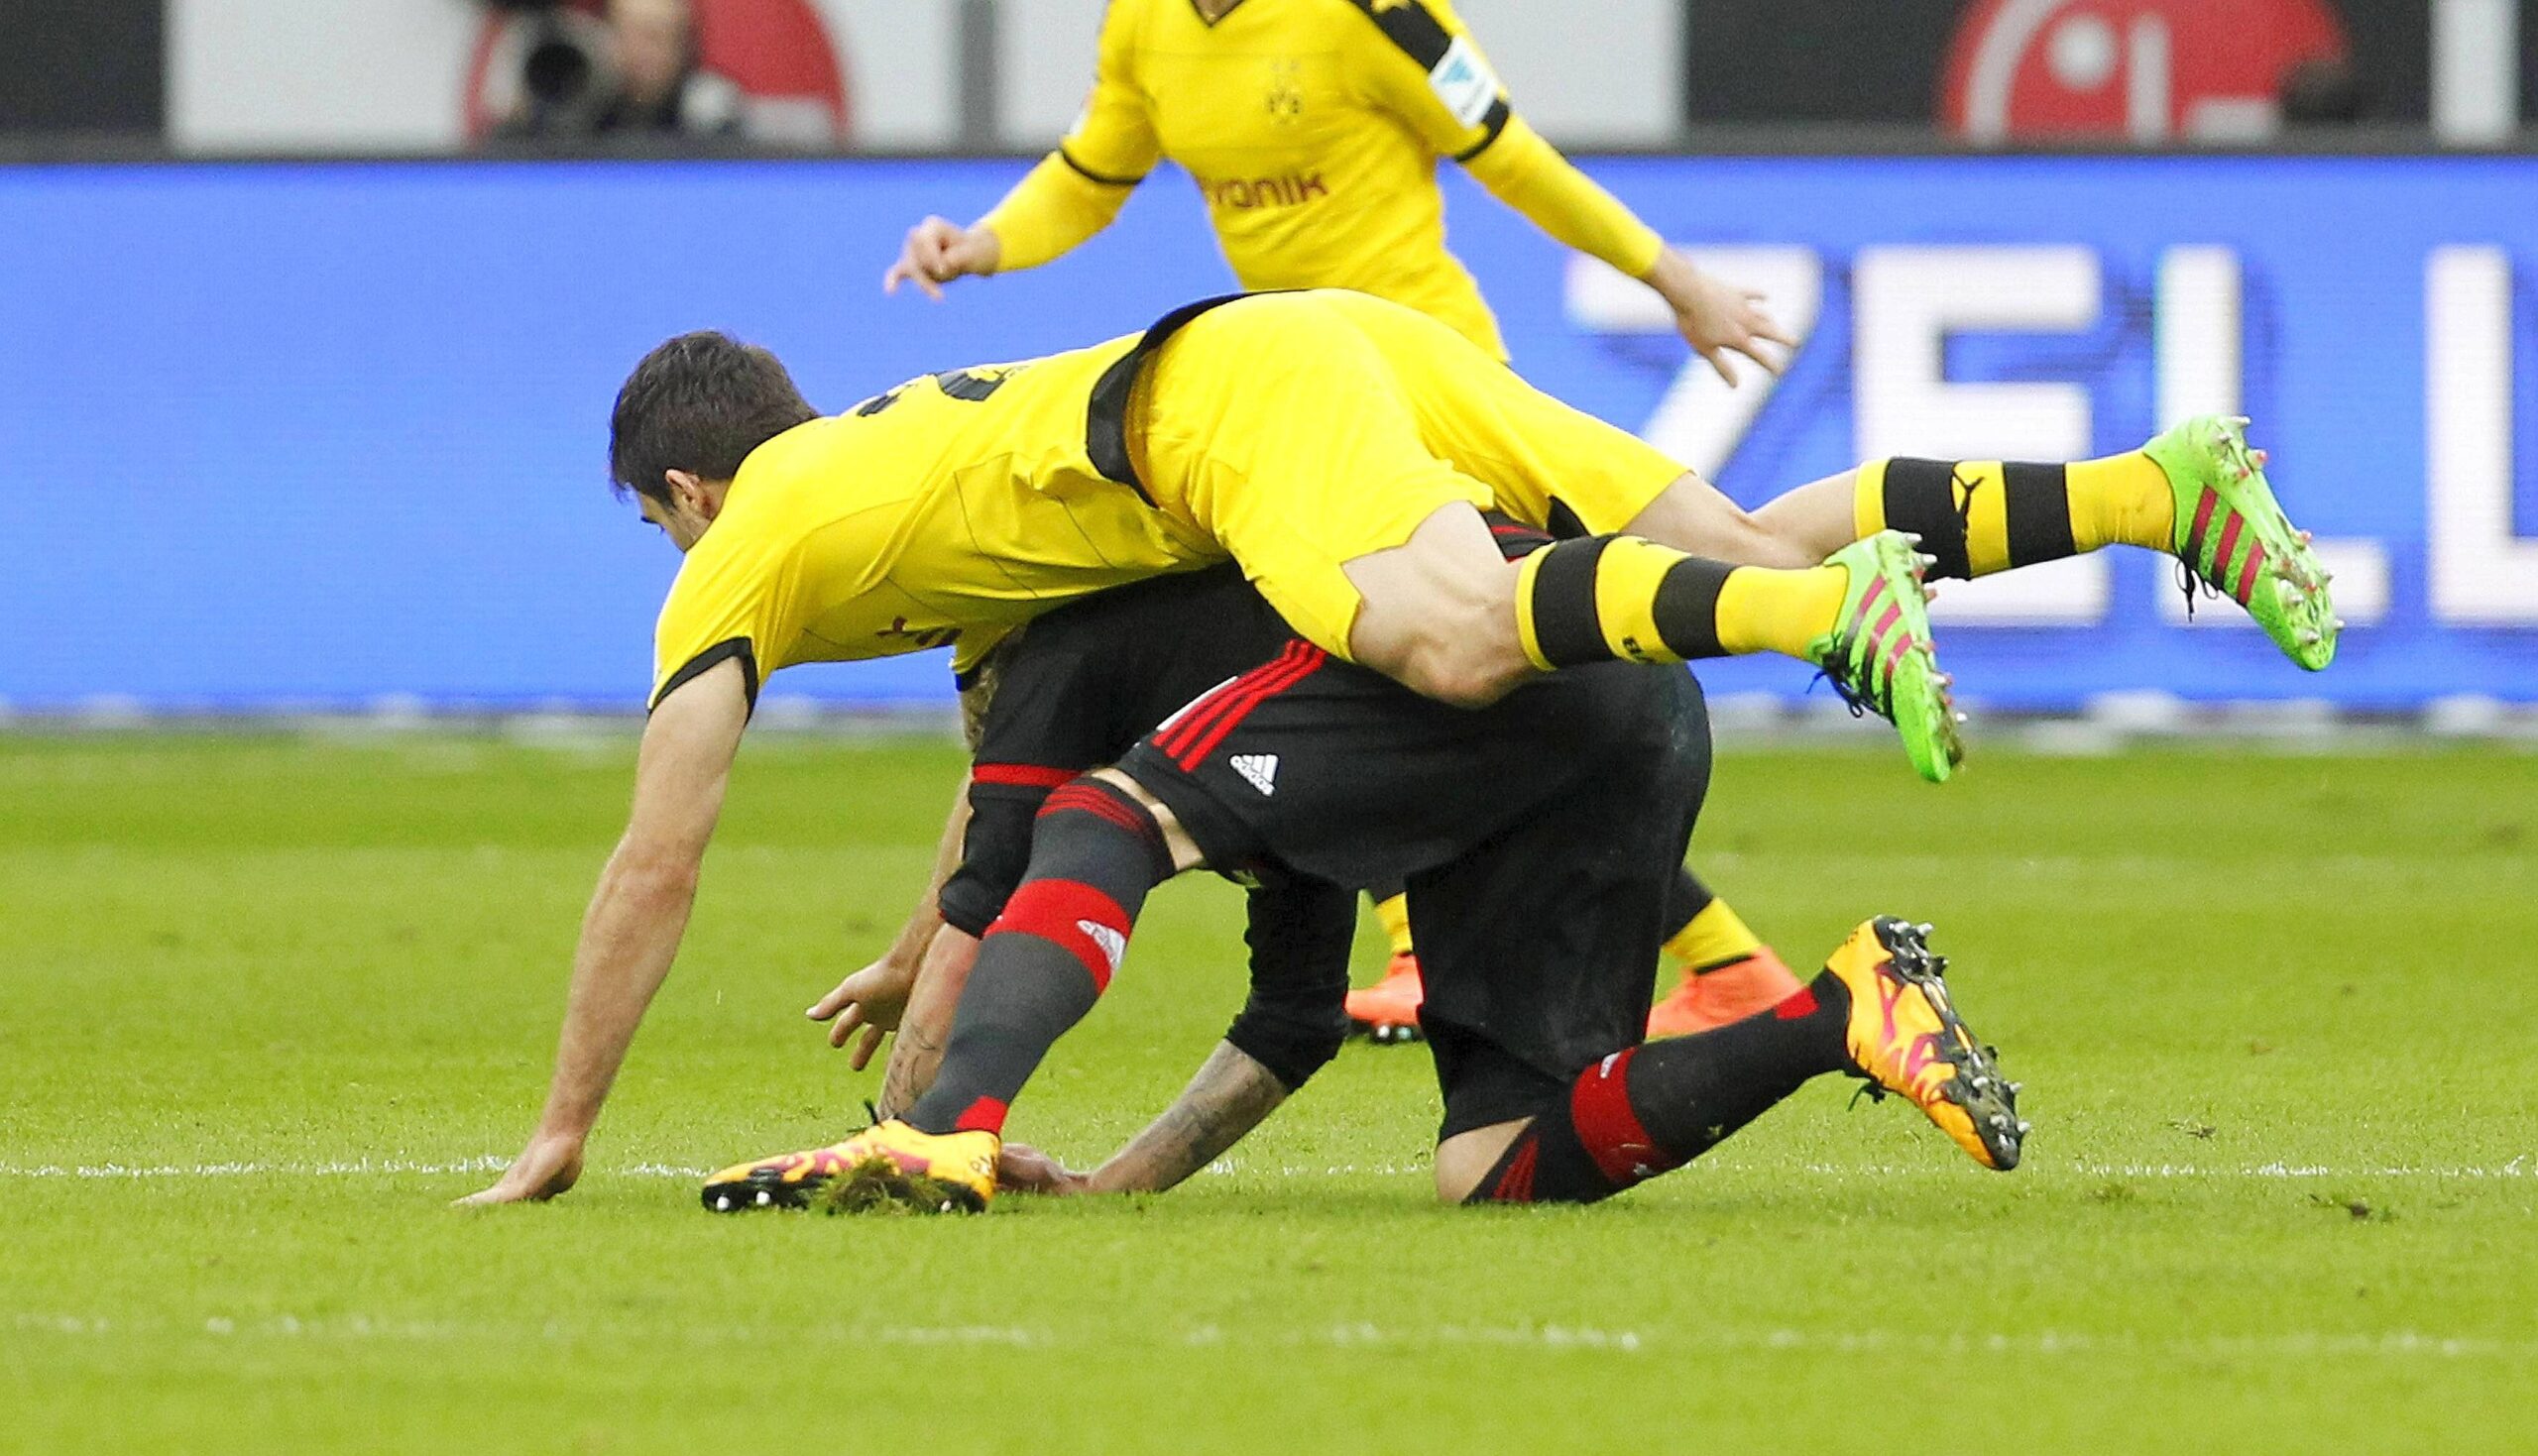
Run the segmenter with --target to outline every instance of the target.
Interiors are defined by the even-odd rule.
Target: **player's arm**
[[[884,274],[885,292],[905,280],[939,300],[942,283],[961,278],[1033,268],[1058,258],[1111,224],[1129,194],[1159,161],[1160,147],[1144,98],[1132,83],[1131,6],[1113,3],[1104,21],[1095,83],[1079,120],[1057,146],[981,219],[966,228],[941,217],[927,217],[907,234],[900,259]]]
[[[940,896],[959,866],[971,820],[969,773],[965,771],[934,853],[927,886],[890,945],[880,956],[846,977],[804,1012],[809,1019],[830,1023],[829,1042],[843,1049],[861,1028],[863,1035],[852,1053],[851,1065],[859,1071],[867,1064],[885,1032],[901,1026],[924,968],[945,928]]]
[[[550,1091],[534,1135],[500,1181],[462,1202],[495,1203],[553,1197],[571,1186],[581,1172],[584,1146],[647,1006],[669,971],[691,910],[703,859],[722,807],[730,769],[750,712],[744,662],[728,657],[663,698],[646,726],[638,756],[634,800],[628,829],[604,869],[582,926]]]
[[[1008,1145],[998,1176],[1019,1190],[1061,1193],[1142,1192],[1167,1190],[1199,1172],[1249,1134],[1337,1052],[1347,1032],[1344,999],[1355,913],[1353,892],[1311,880],[1280,880],[1253,892],[1248,905],[1252,983],[1249,999],[1222,1041],[1171,1107],[1091,1175],[1074,1174],[1027,1146]]]
[[[901,1030],[903,1048],[910,1036],[939,1044],[948,1031],[949,1007],[918,991],[923,977],[938,960],[967,967],[958,935],[945,942],[946,920],[969,931],[968,955],[975,955],[975,939],[999,910],[1021,873],[1018,860],[1009,880],[990,893],[976,862],[981,832],[976,816],[975,771],[966,769],[935,852],[926,888],[887,952],[850,975],[805,1011],[810,1020],[830,1022],[830,1045],[843,1049],[861,1028],[850,1062],[856,1071],[866,1066],[887,1031]],[[1017,629],[961,684],[960,700],[965,739],[974,755],[979,752],[1005,662],[1019,646],[1024,633]],[[979,917],[973,925],[949,913],[952,903],[969,905]],[[1011,827],[1000,818],[987,838],[992,844],[1010,837]],[[885,1075],[885,1087],[904,1078],[895,1055]],[[1019,856],[1028,859],[1029,819],[1021,822]]]
[[[1736,377],[1725,356],[1732,350],[1777,373],[1783,362],[1761,348],[1766,341],[1794,348],[1792,341],[1757,305],[1761,297],[1705,276],[1625,205],[1576,168],[1518,115],[1481,51],[1445,0],[1411,0],[1384,9],[1361,0],[1381,39],[1357,33],[1364,70],[1379,101],[1415,129],[1441,154],[1455,159],[1483,186],[1557,240],[1649,284],[1667,300],[1686,341],[1732,384]]]

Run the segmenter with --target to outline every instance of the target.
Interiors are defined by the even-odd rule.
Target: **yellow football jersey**
[[[1637,277],[1655,266],[1662,240],[1517,118],[1487,59],[1445,0],[1241,0],[1211,25],[1190,0],[1111,0],[1100,37],[1097,76],[1083,114],[1064,140],[981,223],[998,235],[1002,269],[1030,268],[1060,255],[1103,228],[1161,157],[1179,163],[1196,180],[1226,258],[1246,289],[1341,287],[1380,295],[1432,315],[1503,360],[1505,345],[1472,278],[1447,251],[1437,159],[1460,161],[1489,189],[1557,239]]]
[[[704,670],[734,656],[742,659],[751,700],[764,676],[795,662],[864,660],[954,644],[958,667],[971,666],[1008,630],[1060,601],[1145,576],[1221,562],[1226,554],[1202,532],[1153,508],[1134,486],[1124,423],[1137,335],[1043,359],[919,377],[837,416],[813,420],[775,437],[747,457],[713,525],[689,552],[657,621],[653,702]]]

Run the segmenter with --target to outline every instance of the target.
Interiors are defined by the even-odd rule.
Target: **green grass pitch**
[[[868,1091],[799,1010],[881,945],[917,886],[957,757],[938,743],[764,737],[746,751],[684,956],[624,1076],[580,1190],[550,1207],[451,1211],[524,1137],[543,1086],[577,916],[624,812],[629,740],[0,737],[0,1449],[838,1451],[2490,1450],[2538,1449],[2538,754],[2487,749],[2302,758],[2202,748],[2068,760],[1990,749],[1945,790],[1916,785],[1891,752],[1726,756],[1695,859],[1793,963],[1819,958],[1859,917],[1887,909],[1936,921],[1962,1004],[2023,1081],[2036,1132],[2019,1173],[1980,1172],[1901,1103],[1845,1108],[1849,1084],[1825,1080],[1692,1168],[1598,1209],[1466,1211],[1434,1207],[1425,1165],[1436,1101],[1424,1052],[1355,1046],[1230,1161],[1159,1199],[1000,1205],[984,1219],[710,1218],[696,1206],[696,1171],[840,1135]],[[1194,882],[1159,893],[1119,982],[1017,1106],[1014,1135],[1088,1162],[1159,1109],[1221,1032],[1240,992],[1234,892]]]

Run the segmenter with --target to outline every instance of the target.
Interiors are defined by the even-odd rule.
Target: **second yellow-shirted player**
[[[1133,188],[1166,157],[1190,171],[1234,275],[1246,289],[1341,287],[1385,297],[1437,318],[1503,361],[1508,350],[1472,277],[1447,249],[1437,164],[1447,158],[1557,240],[1647,282],[1668,300],[1687,341],[1732,381],[1731,349],[1777,369],[1762,343],[1791,344],[1746,294],[1707,278],[1516,115],[1485,55],[1443,0],[1111,0],[1100,35],[1096,84],[1071,132],[995,208],[968,229],[934,217],[914,228],[884,286],[911,280],[931,294],[951,279],[1037,267],[1067,253],[1109,225]],[[1715,1021],[1714,1003],[1738,1012],[1797,983],[1724,903],[1712,901],[1686,930],[1689,965],[1713,969],[1706,985],[1689,973],[1651,1020],[1656,1035],[1698,1030]],[[1420,990],[1406,913],[1396,899],[1380,907],[1394,958],[1383,983],[1352,997],[1352,1014],[1379,1034],[1413,1025]]]
[[[1648,283],[1668,300],[1688,343],[1733,380],[1728,350],[1777,369],[1764,344],[1794,346],[1748,293],[1703,276],[1642,220],[1566,161],[1514,111],[1484,54],[1443,0],[1111,0],[1101,31],[1096,81],[1080,118],[1055,150],[984,217],[965,228],[938,216],[914,228],[884,286],[908,280],[931,294],[952,279],[1039,267],[1100,232],[1162,158],[1180,164],[1195,179],[1225,257],[1244,288],[1335,287],[1373,293],[1429,313],[1504,360],[1508,353],[1474,280],[1447,249],[1437,163],[1448,158],[1554,238]]]

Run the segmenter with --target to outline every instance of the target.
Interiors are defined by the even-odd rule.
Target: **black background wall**
[[[165,119],[164,0],[0,0],[0,132],[159,134]]]

